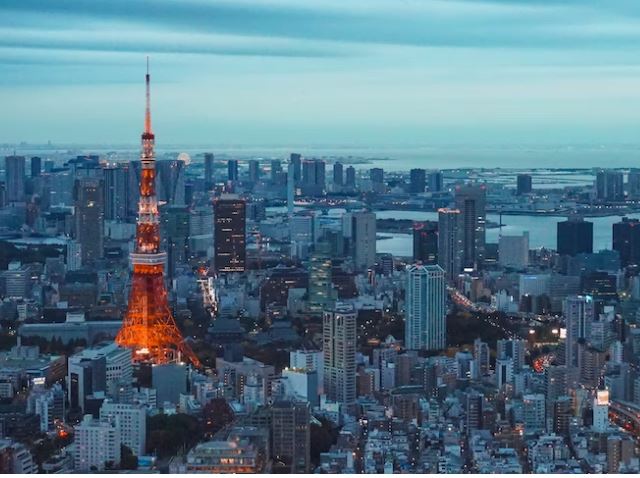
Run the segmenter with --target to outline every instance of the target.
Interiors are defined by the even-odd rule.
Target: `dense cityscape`
[[[309,157],[293,151],[287,158],[219,157],[215,152],[157,153],[151,119],[150,74],[146,75],[147,101],[139,160],[128,158],[135,152],[111,151],[77,153],[44,145],[34,155],[17,153],[5,156],[0,194],[0,341],[0,473],[57,473],[130,470],[181,473],[615,473],[639,471],[640,405],[640,336],[636,327],[640,302],[640,169],[479,169],[402,170],[402,164],[355,157]]]

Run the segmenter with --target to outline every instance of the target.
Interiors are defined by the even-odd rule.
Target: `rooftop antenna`
[[[147,56],[147,61],[146,78],[145,76],[146,82],[146,99],[145,122],[145,133],[151,133],[151,123],[150,100],[150,84],[149,61],[149,57]]]

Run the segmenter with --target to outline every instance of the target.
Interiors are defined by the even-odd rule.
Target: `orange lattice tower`
[[[135,249],[130,256],[133,268],[132,282],[127,311],[121,328],[116,338],[116,343],[134,350],[134,361],[161,364],[187,359],[196,367],[200,367],[200,362],[183,338],[176,325],[168,305],[167,292],[164,281],[164,268],[166,253],[160,251],[159,213],[155,189],[156,172],[155,168],[154,135],[151,128],[150,99],[150,76],[147,62],[145,127],[142,136],[140,191]]]

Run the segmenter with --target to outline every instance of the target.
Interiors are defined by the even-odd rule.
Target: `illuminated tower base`
[[[135,264],[127,312],[121,329],[116,338],[116,342],[122,346],[133,349],[133,360],[137,362],[150,362],[156,364],[168,363],[182,360],[189,361],[197,367],[201,364],[189,346],[184,340],[174,321],[168,304],[167,293],[164,282],[162,265],[143,265]]]

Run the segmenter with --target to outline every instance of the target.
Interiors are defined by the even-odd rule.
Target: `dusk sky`
[[[271,145],[296,144],[404,145],[476,143],[515,143],[544,144],[577,142],[610,144],[636,142],[640,133],[640,0],[236,0],[226,1],[184,0],[2,0],[0,35],[0,142],[137,143],[143,120],[145,55],[151,55],[154,127],[160,144],[226,144]]]

